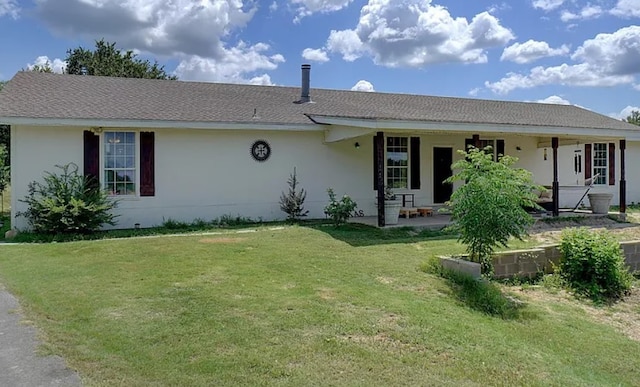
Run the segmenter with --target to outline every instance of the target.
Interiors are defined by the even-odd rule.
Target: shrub
[[[61,166],[55,166],[63,171],[59,174],[45,172],[43,184],[36,181],[29,183],[28,194],[22,201],[28,205],[27,211],[18,213],[19,216],[25,216],[32,227],[34,232],[47,234],[68,233],[87,233],[97,230],[104,224],[115,225],[115,217],[110,211],[117,205],[116,201],[111,200],[106,192],[95,187],[95,183],[89,178],[78,174],[78,165],[72,163]]]
[[[324,208],[324,212],[332,219],[333,223],[336,227],[341,225],[345,223],[351,215],[353,211],[357,208],[357,204],[347,195],[345,195],[338,201],[334,192],[330,187],[327,191],[330,201],[328,205]]]
[[[282,192],[280,199],[280,209],[287,214],[287,220],[292,221],[297,221],[302,217],[307,216],[308,212],[304,209],[303,205],[306,198],[306,193],[304,189],[298,190],[298,182],[296,174],[296,169],[294,166],[293,172],[290,176],[287,182],[289,187],[288,193]]]
[[[9,183],[10,179],[10,169],[9,165],[6,165],[6,156],[7,152],[4,146],[0,144],[0,193],[1,195],[6,188]]]
[[[521,239],[527,234],[527,227],[533,223],[533,218],[524,208],[537,208],[535,190],[542,188],[534,185],[529,171],[511,167],[518,159],[506,155],[494,162],[490,146],[483,150],[470,147],[469,152],[458,151],[463,157],[451,167],[458,172],[445,181],[449,183],[463,180],[464,184],[453,193],[448,204],[451,208],[452,218],[455,222],[452,228],[460,234],[459,240],[466,245],[470,260],[481,263],[483,273],[490,276],[493,271],[491,256],[497,245],[506,246],[510,237]]]
[[[577,294],[585,296],[596,302],[601,302],[620,298],[630,290],[633,278],[625,265],[624,259],[619,242],[607,231],[593,232],[586,228],[572,228],[563,230],[561,244],[562,258],[558,267],[560,276]]]

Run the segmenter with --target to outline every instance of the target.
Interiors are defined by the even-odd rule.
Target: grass
[[[451,236],[439,235],[430,239],[407,230],[381,234],[351,226],[339,229],[319,225],[312,227],[259,228],[206,236],[202,235],[0,246],[0,280],[19,297],[26,314],[43,332],[44,352],[61,354],[89,385],[609,385],[636,385],[640,357],[628,355],[640,352],[640,343],[631,340],[613,328],[593,321],[579,306],[523,299],[522,313],[511,319],[496,317],[471,307],[449,281],[417,269],[431,254],[460,253],[464,249]]]

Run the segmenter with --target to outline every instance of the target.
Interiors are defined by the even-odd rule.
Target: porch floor
[[[421,217],[419,216],[411,218],[399,218],[398,224],[385,226],[385,228],[412,227],[418,229],[427,229],[438,230],[450,225],[453,223],[449,214],[434,212],[434,215],[429,217]],[[576,216],[595,217],[606,217],[610,215],[619,215],[619,212],[609,212],[609,214],[594,214],[588,210],[580,210],[572,211],[572,209],[560,209],[559,217],[572,217]],[[352,217],[347,221],[351,223],[357,223],[377,227],[378,219],[376,216],[370,216],[366,217]],[[544,213],[531,214],[536,219],[551,217],[551,215]]]

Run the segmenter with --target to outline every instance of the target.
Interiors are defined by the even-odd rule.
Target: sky
[[[573,104],[616,118],[626,118],[632,110],[640,110],[640,0],[515,0],[511,1],[373,0],[0,0],[0,80],[9,80],[17,71],[48,62],[56,72],[62,71],[67,50],[79,47],[93,48],[96,40],[115,42],[118,48],[135,51],[141,58],[156,61],[181,80],[291,86],[300,86],[300,64],[311,63],[311,88],[350,89],[368,92],[386,92],[474,98]]]

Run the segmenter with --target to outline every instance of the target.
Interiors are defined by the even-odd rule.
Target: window
[[[136,195],[136,136],[134,132],[104,132],[103,140],[104,144],[103,166],[104,170],[104,187],[112,195]]]
[[[409,154],[408,137],[387,137],[387,183],[386,185],[392,188],[401,188],[405,189],[409,188],[408,180],[409,174]]]
[[[598,176],[594,182],[594,184],[607,184],[608,162],[608,143],[593,143],[593,176],[597,176],[595,175],[598,174]]]

